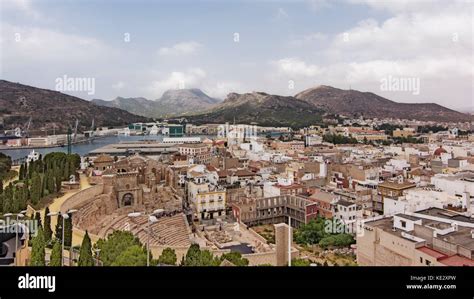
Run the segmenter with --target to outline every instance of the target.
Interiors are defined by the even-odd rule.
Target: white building
[[[194,143],[199,143],[201,142],[201,138],[199,137],[166,137],[164,138],[163,139],[163,143],[177,144]]]

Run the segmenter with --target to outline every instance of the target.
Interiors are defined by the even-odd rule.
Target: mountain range
[[[70,126],[75,127],[76,118],[79,121],[78,126],[78,131],[88,130],[91,126],[93,119],[96,127],[101,126],[120,126],[135,122],[144,122],[150,120],[142,116],[138,116],[117,108],[103,107],[95,105],[89,101],[85,100],[56,91],[29,86],[4,80],[0,80],[0,123],[4,129],[13,129],[17,127],[24,127],[30,118],[32,119],[30,131],[34,131],[38,134],[52,133],[54,129],[56,133],[65,133]]]
[[[345,90],[323,85],[305,90],[295,95],[295,98],[305,101],[329,113],[338,114],[349,116],[360,116],[374,118],[389,118],[412,119],[427,121],[451,122],[466,121],[471,121],[474,119],[469,115],[453,110],[434,103],[399,103],[387,99],[370,92],[362,92],[355,90]]]
[[[169,90],[164,93],[161,98],[154,100],[149,100],[143,97],[133,98],[128,98],[118,97],[113,100],[108,101],[97,99],[92,100],[93,103],[100,106],[112,107],[122,109],[138,115],[154,118],[158,118],[182,114],[184,115],[190,112],[196,112],[203,111],[212,107],[219,103],[221,100],[210,97],[199,89],[177,89],[175,90]]]
[[[186,119],[192,123],[198,124],[209,123],[217,123],[232,122],[250,124],[252,123],[264,126],[284,126],[299,127],[311,125],[321,121],[324,111],[305,101],[287,96],[272,95],[262,92],[253,92],[244,94],[230,93],[224,101],[208,111],[187,116]]]
[[[317,123],[326,115],[341,115],[353,117],[380,118],[395,118],[426,121],[447,122],[458,122],[473,121],[474,117],[433,103],[398,103],[387,99],[370,92],[362,92],[355,90],[345,90],[323,85],[302,91],[293,97],[289,96],[285,97],[258,92],[243,94],[231,93],[223,102],[204,112],[186,116],[189,122],[198,124],[231,122],[242,123],[252,123],[271,126],[278,125],[296,127],[302,127]]]
[[[230,122],[247,123],[254,123],[271,126],[276,125],[301,127],[312,124],[321,119],[325,114],[342,115],[353,117],[414,119],[424,121],[453,122],[474,120],[472,116],[442,106],[434,103],[400,103],[389,100],[370,92],[363,92],[355,90],[344,90],[328,86],[322,85],[317,87],[305,90],[293,96],[286,96],[272,95],[261,92],[255,92],[242,94],[232,93],[222,102],[208,96],[198,89],[169,90],[159,99],[152,101],[142,98],[117,98],[112,101],[93,100],[95,104],[123,109],[133,113],[150,117],[184,117],[189,121],[197,124]]]
[[[323,116],[336,114],[355,117],[415,119],[425,121],[447,122],[474,121],[474,116],[455,111],[434,103],[424,103],[414,104],[394,102],[370,92],[362,92],[355,90],[344,90],[324,85],[302,91],[294,96],[273,95],[262,92],[255,92],[240,94],[231,92],[224,101],[210,97],[198,89],[168,90],[160,99],[153,101],[143,98],[117,98],[111,101],[95,100],[91,102],[55,91],[38,88],[8,81],[0,80],[0,124],[6,129],[12,129],[18,126],[23,126],[31,116],[35,130],[50,131],[55,128],[57,132],[64,132],[79,119],[79,131],[88,129],[93,119],[97,126],[120,126],[135,122],[144,122],[157,118],[170,116],[184,118],[189,122],[197,124],[231,122],[253,124],[265,126],[282,126],[301,127],[322,122]]]

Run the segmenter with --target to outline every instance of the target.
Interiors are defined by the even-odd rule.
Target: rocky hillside
[[[469,121],[473,119],[472,116],[455,111],[434,103],[420,103],[416,104],[402,103],[398,103],[387,99],[370,92],[362,92],[355,90],[344,90],[324,85],[314,88],[308,89],[297,94],[295,97],[330,113],[339,114],[350,116],[358,116],[384,118],[394,118],[413,119],[427,121],[444,121],[448,122]]]
[[[68,127],[75,125],[76,119],[79,120],[78,130],[81,131],[89,129],[94,118],[96,126],[119,126],[126,125],[133,122],[142,122],[150,120],[145,117],[135,115],[123,110],[115,108],[97,106],[90,102],[82,99],[55,91],[43,89],[3,80],[0,80],[0,117],[3,121],[3,129],[12,129],[19,126],[22,127],[27,123],[30,117],[33,119],[29,130],[43,135],[45,131],[52,133],[53,127],[57,133],[62,132],[66,132]]]
[[[264,126],[282,126],[301,127],[316,123],[321,121],[322,111],[310,104],[304,101],[296,99],[293,97],[272,95],[261,92],[255,92],[242,94],[230,93],[224,101],[215,107],[203,113],[186,117],[188,121],[194,124],[231,122],[250,124],[252,123]]]
[[[98,100],[96,99],[92,101],[96,105],[119,108],[138,115],[157,118],[173,115],[192,113],[206,110],[220,102],[220,100],[212,98],[207,95],[199,89],[179,89],[175,90],[169,90],[164,93],[161,98],[153,101],[143,98],[125,98],[119,97],[111,101]]]

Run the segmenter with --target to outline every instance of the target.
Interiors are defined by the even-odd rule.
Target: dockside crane
[[[77,133],[79,121],[80,120],[76,119],[74,131],[73,138],[73,142],[76,142],[77,137]]]
[[[27,122],[24,127],[23,133],[23,137],[28,137],[29,135],[29,129],[32,121],[32,117],[30,116]]]

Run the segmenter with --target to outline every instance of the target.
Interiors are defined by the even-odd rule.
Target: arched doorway
[[[123,196],[122,201],[122,206],[131,206],[133,203],[133,194],[129,193],[127,193]]]

